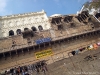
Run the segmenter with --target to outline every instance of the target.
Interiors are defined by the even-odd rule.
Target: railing
[[[100,30],[100,28],[96,28],[98,29],[89,30],[82,32],[71,34],[70,34],[63,36],[56,37],[52,38],[52,41],[61,40],[59,39],[69,38],[70,37],[79,35],[87,33],[92,32],[99,30]],[[18,45],[13,48],[0,49],[0,53],[3,53],[9,51],[13,51],[14,50],[23,48],[31,46],[35,46],[37,44],[35,43],[33,44],[32,42],[29,46],[28,43],[27,44],[19,45]]]

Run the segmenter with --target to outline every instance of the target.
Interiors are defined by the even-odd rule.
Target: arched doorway
[[[34,27],[31,27],[32,31],[37,31],[36,27],[32,26]]]
[[[29,29],[28,28],[24,28],[24,31],[28,31]]]
[[[38,28],[40,31],[44,29],[43,28],[40,24],[38,27]]]
[[[14,35],[14,31],[12,30],[9,31],[9,36],[13,36]]]
[[[16,33],[18,34],[16,35],[21,34],[21,29],[17,29]]]

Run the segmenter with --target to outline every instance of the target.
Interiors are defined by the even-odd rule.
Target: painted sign
[[[37,45],[38,44],[45,43],[46,42],[50,42],[51,40],[51,38],[49,37],[47,38],[45,38],[39,39],[35,41]]]
[[[41,52],[36,52],[35,55],[36,59],[39,59],[44,57],[49,56],[53,54],[52,49],[46,49],[48,50],[39,51]]]

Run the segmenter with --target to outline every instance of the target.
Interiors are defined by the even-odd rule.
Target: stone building
[[[37,12],[27,13],[14,15],[0,16],[0,38],[3,37],[5,37],[15,35],[21,34],[23,32],[28,30],[37,31],[46,30],[51,28],[48,18],[44,10],[43,10],[39,12]]]
[[[32,32],[32,30],[28,32],[32,33],[30,32],[34,33],[34,36],[29,39],[29,37],[27,38],[25,38],[21,35],[14,36],[3,39],[0,39],[0,71],[14,67],[19,66],[27,65],[32,64],[39,61],[43,60],[47,60],[47,64],[51,64],[52,63],[60,60],[66,58],[68,58],[68,53],[74,50],[76,50],[80,48],[87,47],[87,46],[95,43],[99,41],[100,41],[100,24],[98,20],[92,15],[89,15],[87,11],[85,11],[77,15],[73,14],[74,15],[64,15],[56,14],[49,17],[49,21],[51,26],[51,29],[49,29],[37,32],[34,32],[35,30]],[[24,33],[28,33],[27,31]],[[9,36],[9,31],[8,34]]]

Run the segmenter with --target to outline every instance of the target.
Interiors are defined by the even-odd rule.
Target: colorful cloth
[[[98,42],[97,45],[100,46],[100,42]]]
[[[79,52],[79,50],[75,50],[75,54],[78,54]]]
[[[94,48],[93,45],[89,45],[91,46],[87,46],[88,51],[89,50],[92,50]]]
[[[75,51],[70,52],[73,54],[71,55],[75,55]]]
[[[85,47],[78,50],[82,52],[84,49],[85,51]]]
[[[98,45],[97,44],[93,44],[94,49],[97,49],[98,47]]]

